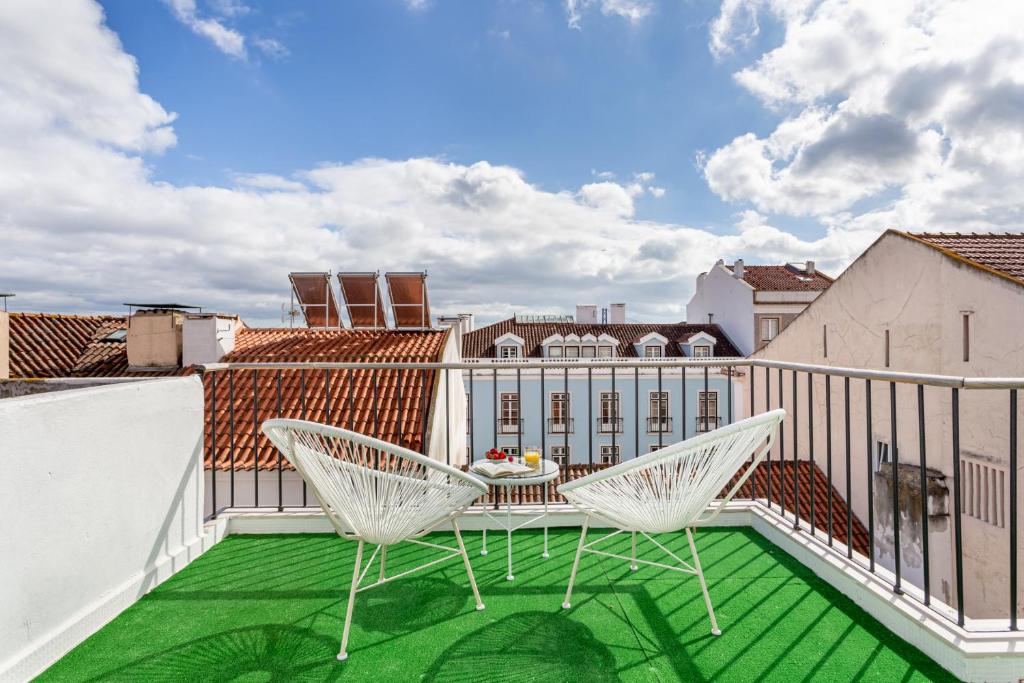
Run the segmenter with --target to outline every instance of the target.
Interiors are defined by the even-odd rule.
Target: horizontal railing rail
[[[445,362],[221,363],[199,366],[207,388],[208,440],[219,470],[209,475],[212,515],[228,507],[265,507],[268,498],[280,510],[315,503],[302,482],[259,436],[259,423],[267,417],[293,417],[338,424],[426,451],[442,443],[435,455],[453,464],[454,439],[465,439],[470,461],[488,448],[538,446],[548,458],[564,461],[561,478],[547,486],[516,488],[516,503],[559,502],[558,483],[757,413],[781,407],[788,411],[772,450],[738,494],[761,505],[829,550],[889,581],[894,593],[909,595],[963,626],[970,618],[1005,619],[1006,628],[1017,631],[1021,604],[1018,576],[1019,534],[1018,391],[1024,388],[1024,378],[982,378],[841,367],[747,358],[672,358],[524,359]],[[641,415],[651,397],[664,394],[671,411],[662,416]],[[500,418],[501,393],[515,393],[520,418]],[[552,417],[553,394],[566,397],[561,417]],[[977,545],[1002,533],[1008,542],[989,549]],[[490,506],[502,502],[500,488],[481,501]],[[454,407],[465,393],[465,410]]]

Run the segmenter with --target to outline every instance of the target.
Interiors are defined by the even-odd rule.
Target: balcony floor
[[[127,610],[45,672],[39,680],[433,681],[545,681],[956,680],[787,555],[749,529],[706,529],[696,536],[723,636],[713,638],[696,578],[650,567],[631,574],[626,563],[588,554],[583,559],[571,611],[560,609],[579,531],[571,528],[551,531],[551,558],[542,560],[540,531],[520,531],[515,535],[516,581],[505,581],[505,542],[499,533],[489,534],[489,556],[480,557],[480,532],[465,534],[487,610],[476,612],[462,566],[456,559],[357,596],[348,662],[336,662],[355,545],[330,535],[230,536]],[[395,572],[435,551],[408,544],[391,549],[388,573]],[[658,539],[687,560],[685,536],[666,535]],[[641,541],[641,557],[659,562],[658,550]],[[628,538],[623,535],[608,544],[628,554]],[[450,533],[435,535],[443,543],[454,543]]]

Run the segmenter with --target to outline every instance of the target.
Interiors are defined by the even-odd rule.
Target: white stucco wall
[[[755,348],[754,329],[754,303],[753,290],[748,284],[734,277],[730,271],[722,265],[715,265],[698,285],[695,293],[687,305],[687,322],[693,324],[708,322],[708,314],[713,313],[713,321],[723,329],[733,343],[744,356],[751,354]]]
[[[449,370],[437,372],[427,454],[432,458],[442,462],[447,462],[450,454],[450,465],[459,466],[467,463],[467,447],[466,443],[467,421],[467,398],[461,370]],[[461,350],[457,335],[450,333],[442,357],[442,362],[459,362],[461,358]],[[445,429],[445,415],[448,415],[448,430]],[[446,380],[442,376],[445,372],[449,373]]]
[[[990,377],[1024,376],[1024,346],[1019,343],[1021,321],[1024,316],[1024,287],[954,260],[927,246],[896,234],[887,234],[854,262],[844,274],[755,357],[804,363],[959,376]],[[963,514],[963,535],[966,612],[973,617],[1008,617],[1008,530]],[[1008,391],[960,391],[961,454],[965,459],[975,458],[1005,472],[1008,497]],[[927,387],[925,397],[927,466],[944,472],[952,506],[951,391]],[[867,523],[867,446],[865,385],[862,380],[851,380],[851,437],[853,508],[860,519]],[[933,595],[955,604],[951,524],[944,518],[933,521],[930,551]],[[913,386],[897,385],[897,439],[900,463],[919,463],[916,391]],[[838,490],[846,490],[842,422],[843,379],[832,380],[833,432],[833,469]],[[891,441],[888,383],[872,383],[872,441]],[[817,464],[825,469],[825,439],[824,378],[814,382],[815,407],[814,448]],[[904,535],[901,567],[908,578],[919,583],[922,570],[920,552]],[[891,519],[876,520],[880,564],[893,568]],[[806,422],[806,376],[798,381],[799,409],[797,439],[802,458],[809,452]],[[962,311],[971,311],[971,360],[962,361]],[[763,409],[764,371],[759,369],[755,378],[757,410]],[[792,457],[792,419],[784,426],[787,457]],[[791,376],[785,372],[785,408],[791,409]],[[772,408],[778,405],[777,371],[772,371]],[[885,330],[890,334],[890,365],[885,367]],[[823,325],[828,329],[828,357],[824,356]],[[1019,571],[1024,575],[1024,556],[1019,561]]]
[[[4,501],[0,530],[0,680],[27,680],[149,590],[203,550],[202,467],[203,391],[197,376],[120,384],[0,400],[0,500]]]

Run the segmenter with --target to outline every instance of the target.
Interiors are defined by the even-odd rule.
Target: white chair
[[[454,468],[404,448],[344,429],[299,420],[271,419],[263,423],[262,430],[293,465],[306,482],[340,536],[358,542],[338,660],[345,660],[355,597],[358,593],[456,557],[462,557],[478,610],[484,609],[456,518],[488,489],[482,482]],[[404,541],[444,551],[445,556],[392,576],[386,576],[387,548]],[[416,539],[444,524],[451,524],[458,548]],[[378,580],[368,585],[360,586],[378,554],[380,558]],[[362,559],[366,542],[377,546],[364,566]]]
[[[586,516],[562,607],[571,608],[571,595],[582,553],[586,552],[630,561],[630,568],[635,572],[641,564],[697,575],[700,583],[714,635],[720,634],[692,535],[692,527],[712,521],[750,475],[772,447],[778,426],[787,413],[783,409],[777,409],[692,438],[559,486],[557,491]],[[676,532],[685,531],[692,557],[691,566],[649,534]],[[641,560],[636,557],[638,532],[678,564],[674,565]],[[631,557],[617,555],[593,547],[624,532],[631,533]],[[751,455],[753,461],[718,505],[709,510],[709,505]],[[589,543],[585,542],[592,519],[617,530]]]

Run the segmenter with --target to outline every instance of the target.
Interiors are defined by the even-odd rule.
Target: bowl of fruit
[[[496,461],[505,460],[507,456],[505,452],[497,449],[491,448],[485,455],[486,459],[489,460]]]

